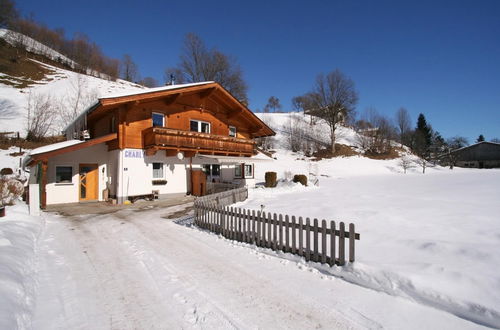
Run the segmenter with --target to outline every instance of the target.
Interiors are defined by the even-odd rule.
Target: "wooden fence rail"
[[[305,218],[279,214],[274,214],[252,210],[247,210],[239,208],[215,206],[196,199],[195,204],[195,223],[198,227],[210,230],[227,238],[256,245],[305,257],[306,261],[313,261],[331,265],[345,265],[346,261],[345,243],[348,239],[349,262],[355,262],[355,240],[360,240],[360,234],[355,232],[355,225],[350,222],[347,232],[344,222],[340,222],[337,227],[335,221],[328,222],[324,220],[320,222],[316,219]]]
[[[239,202],[246,200],[248,197],[248,190],[245,186],[240,188],[238,188],[225,191],[196,198],[195,205],[200,205],[202,204],[206,206],[222,207]]]

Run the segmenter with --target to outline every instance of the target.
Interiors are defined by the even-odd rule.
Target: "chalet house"
[[[30,169],[30,183],[39,183],[41,205],[90,201],[116,200],[119,204],[134,197],[149,196],[160,198],[190,193],[202,196],[211,182],[254,185],[254,164],[263,158],[257,155],[254,138],[275,135],[274,131],[264,123],[220,85],[214,82],[203,82],[147,89],[132,93],[101,98],[65,128],[67,141],[35,149],[25,159],[25,165]]]
[[[483,168],[500,168],[500,144],[496,143],[483,141],[469,146],[454,150],[448,155],[444,155],[444,159],[456,166],[462,167]]]

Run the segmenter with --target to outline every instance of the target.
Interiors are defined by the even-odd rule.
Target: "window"
[[[253,164],[245,164],[244,167],[244,174],[245,178],[253,178]]]
[[[158,113],[153,112],[152,115],[152,119],[153,127],[163,127],[165,126],[164,119],[164,114]]]
[[[196,120],[190,120],[190,131],[196,132],[209,133],[210,133],[210,123]]]
[[[229,136],[232,137],[236,137],[237,133],[236,135],[236,127],[233,126],[229,126]]]
[[[163,171],[163,163],[153,163],[153,179],[162,179],[164,178]]]
[[[220,176],[220,165],[210,165],[206,164],[208,165],[203,165],[203,170],[207,176],[210,176],[215,177]]]
[[[242,176],[242,164],[237,164],[235,167],[235,177],[237,178],[241,178]]]
[[[56,183],[72,183],[72,167],[70,166],[56,166]]]

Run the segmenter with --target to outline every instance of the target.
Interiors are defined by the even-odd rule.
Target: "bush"
[[[265,175],[265,187],[276,187],[277,183],[277,173],[275,172],[266,172]]]
[[[0,179],[0,205],[10,205],[14,204],[14,201],[18,199],[23,194],[24,188],[23,184],[19,181],[15,179]]]
[[[2,168],[0,171],[0,175],[9,175],[13,174],[13,170],[10,168]]]
[[[293,182],[297,183],[298,182],[305,186],[307,186],[307,177],[305,175],[297,174],[299,175],[294,175],[293,180]]]

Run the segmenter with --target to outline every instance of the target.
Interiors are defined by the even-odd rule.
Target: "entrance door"
[[[84,201],[97,200],[98,198],[98,168],[97,164],[80,164],[79,169],[80,187],[79,192],[80,190],[80,201]]]

